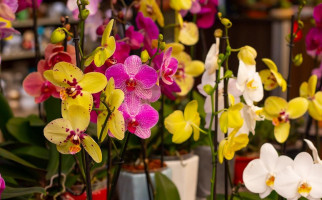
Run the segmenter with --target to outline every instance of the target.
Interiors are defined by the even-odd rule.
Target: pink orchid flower
[[[43,72],[47,70],[52,69],[55,64],[62,61],[67,62],[74,64],[76,64],[76,60],[75,47],[71,45],[67,45],[67,50],[65,53],[64,48],[62,45],[50,44],[48,44],[48,45],[45,50],[45,59],[40,60],[37,67],[39,72],[43,74]]]
[[[128,43],[120,41],[117,41],[116,44],[116,48],[114,53],[112,57],[117,63],[124,63],[125,59],[129,57],[131,49],[130,45]]]
[[[130,45],[131,49],[138,49],[140,48],[142,43],[143,43],[144,37],[140,32],[134,30],[134,26],[130,26],[127,30],[126,29],[125,36],[129,38],[129,40],[128,44]]]
[[[126,128],[130,132],[143,139],[149,138],[151,134],[151,130],[150,129],[157,124],[159,116],[157,111],[154,108],[147,104],[139,104],[123,103],[119,109],[119,110],[123,112],[124,119]]]
[[[143,31],[144,38],[143,42],[144,46],[144,50],[145,48],[151,56],[153,53],[152,42],[153,41],[151,40],[158,39],[159,31],[157,26],[152,19],[148,17],[144,17],[144,16],[141,11],[137,14],[136,21],[136,22],[138,29]]]
[[[108,80],[113,76],[115,83],[115,87],[120,89],[124,92],[126,96],[130,95],[138,99],[143,99],[147,100],[152,98],[152,87],[156,84],[158,77],[157,72],[152,68],[147,65],[142,64],[140,57],[136,56],[137,55],[132,55],[125,60],[124,64],[119,63],[114,65],[110,67],[106,70],[105,74]]]
[[[322,50],[322,36],[321,38],[322,32],[322,3],[321,3],[314,8],[313,16],[317,26],[310,29],[306,36],[306,41],[305,39],[306,45],[306,49],[308,54],[313,57],[318,56],[321,60]]]
[[[200,6],[201,4],[201,9],[199,13],[197,15],[197,19],[196,23],[199,28],[205,28],[203,29],[209,28],[214,25],[215,17],[217,10],[216,8],[218,4],[218,1],[216,0],[199,0]]]
[[[5,188],[5,182],[3,178],[1,177],[1,173],[0,176],[0,200],[1,198],[1,194]]]
[[[30,7],[31,9],[33,6],[33,0],[18,0],[19,8],[18,6],[17,12],[18,12],[25,9]],[[40,5],[42,1],[43,0],[36,0],[36,7],[37,9]],[[8,0],[10,1],[12,0]]]
[[[51,83],[48,81],[44,79],[43,75],[39,72],[32,72],[24,79],[23,83],[23,87],[26,92],[31,96],[35,97],[35,102],[38,103],[44,102],[46,100],[51,96],[55,97],[56,98],[60,98],[60,93],[59,95],[60,88],[55,86]]]
[[[0,22],[0,40],[1,40],[10,36],[14,34],[20,34],[20,32],[16,30],[15,29],[10,27],[5,27],[8,25],[4,22]]]
[[[18,5],[18,1],[16,0],[0,0],[0,17],[5,18],[3,19],[9,20],[11,21],[15,19],[15,12],[17,11]]]
[[[155,63],[154,67],[155,66],[159,72],[159,76],[162,81],[166,84],[171,86],[174,81],[173,77],[177,71],[178,66],[178,62],[175,58],[171,57],[172,49],[172,47],[171,47],[168,49],[163,53],[162,53],[158,56],[156,56]]]

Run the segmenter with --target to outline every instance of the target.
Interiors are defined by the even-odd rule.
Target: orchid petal
[[[300,178],[296,173],[290,165],[283,170],[278,173],[277,174],[275,178],[274,185],[274,187],[277,193],[285,198],[289,199],[297,197],[298,194],[297,189],[301,179]]]
[[[84,76],[82,71],[79,68],[72,64],[65,62],[60,62],[56,64],[55,65],[53,68],[53,78],[59,83],[61,83],[71,85],[76,83],[83,79]],[[54,82],[53,84],[55,84]]]
[[[184,117],[185,121],[190,121],[192,122],[194,120],[196,115],[199,115],[198,110],[198,102],[195,100],[191,101],[186,105],[186,106],[184,110]]]
[[[307,111],[308,107],[308,102],[305,98],[301,97],[298,97],[291,100],[288,105],[289,105],[287,111],[291,119],[295,119],[301,117]]]
[[[67,118],[70,122],[73,129],[74,130],[78,132],[85,131],[90,121],[90,115],[87,109],[79,105],[71,105],[68,107],[68,111]]]
[[[30,95],[35,97],[41,95],[41,89],[44,82],[45,82],[42,76],[39,72],[32,72],[24,79],[23,83],[23,87],[26,92]]]
[[[139,70],[135,76],[135,79],[142,83],[142,87],[145,89],[147,89],[151,88],[156,84],[158,77],[158,76],[155,70],[152,68],[146,65],[142,65],[140,71]]]
[[[314,198],[321,199],[322,195],[321,184],[322,186],[322,178],[321,180],[322,174],[322,165],[320,164],[314,164],[310,170],[310,174],[307,178],[308,183],[312,188],[310,192],[310,196]]]
[[[279,143],[284,143],[288,137],[290,129],[290,123],[288,122],[284,123],[280,123],[279,125],[275,126],[274,131],[274,135],[276,139]]]
[[[272,116],[278,116],[281,111],[285,111],[287,109],[288,105],[286,101],[282,98],[274,96],[270,96],[265,100],[264,107],[265,112]]]
[[[87,152],[92,158],[96,163],[100,163],[102,160],[102,153],[100,148],[96,142],[89,136],[85,134],[84,135],[82,140],[81,138],[81,142],[84,148]]]
[[[159,117],[158,113],[154,108],[147,104],[143,104],[141,107],[140,111],[136,116],[136,120],[139,122],[139,126],[143,128],[141,129],[149,129],[156,125],[156,124],[158,121]]]
[[[107,83],[107,81],[106,77],[102,74],[98,72],[92,72],[85,74],[83,78],[78,84],[82,89],[84,91],[86,91],[90,93],[97,93],[103,90],[105,87]]]
[[[125,69],[128,75],[133,76],[137,74],[140,70],[142,66],[142,63],[141,58],[135,55],[133,55],[129,57],[125,60],[124,64],[125,68]]]
[[[184,22],[183,28],[181,28],[178,38],[180,42],[184,44],[189,46],[193,45],[197,43],[199,39],[199,33],[198,28],[195,23],[189,22]]]
[[[304,178],[308,177],[309,174],[313,165],[313,160],[311,156],[311,155],[306,152],[301,152],[295,157],[294,162],[294,170],[299,177]]]
[[[203,62],[196,60],[194,60],[190,62],[185,66],[185,73],[190,75],[194,77],[196,77],[200,75],[204,72],[205,66],[204,68],[204,64]]]
[[[263,144],[260,150],[260,159],[264,164],[266,168],[270,173],[274,171],[276,161],[278,158],[278,154],[274,147],[270,144],[268,143],[264,143],[266,144]]]
[[[265,165],[262,161],[261,159],[257,159],[253,160],[248,164],[244,170],[243,175],[243,180],[247,189],[254,193],[262,193],[266,191],[268,187],[267,188],[266,182],[267,176],[269,173]]]
[[[61,118],[54,120],[47,124],[45,128],[44,129],[44,136],[51,142],[57,145],[62,145],[66,139],[69,134],[69,130],[72,130],[72,126],[70,122],[68,120]]]
[[[137,127],[135,132],[134,134],[142,139],[146,139],[150,137],[151,135],[151,130],[149,129],[144,129],[140,127]]]
[[[111,115],[111,116],[108,122],[108,129],[115,138],[119,140],[123,140],[124,136],[125,129],[125,125],[124,118],[122,114],[119,110],[115,110]]]
[[[56,147],[59,153],[60,152],[62,154],[71,154],[73,155],[77,153],[81,150],[81,148],[79,144],[75,144],[70,140],[69,140],[62,145],[57,145]]]
[[[115,86],[116,88],[120,88],[125,81],[129,79],[129,75],[127,73],[123,64],[116,64],[110,67],[106,70],[105,74],[108,80],[109,79],[110,79],[112,76],[115,82]]]
[[[101,45],[103,47],[110,45],[109,40],[112,28],[113,28],[114,20],[115,19],[111,19],[105,28],[105,29],[102,36]]]

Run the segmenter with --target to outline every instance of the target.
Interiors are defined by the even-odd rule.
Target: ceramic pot
[[[119,200],[149,200],[148,193],[146,178],[146,176],[144,172],[145,171],[137,173],[139,172],[134,173],[122,170],[120,174],[117,186],[118,191],[119,195]],[[160,168],[160,172],[165,175],[169,178],[171,178],[172,172],[171,168],[166,167],[161,169]],[[154,176],[155,174],[154,172],[150,172],[150,175],[152,183],[155,188],[155,180]]]

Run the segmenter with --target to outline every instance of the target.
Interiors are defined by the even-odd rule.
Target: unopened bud
[[[232,77],[233,73],[231,70],[227,70],[225,73],[224,78],[228,78]]]
[[[230,28],[232,25],[231,21],[230,20],[226,18],[222,18],[221,21],[221,22],[226,28]]]
[[[84,9],[83,11],[82,9],[79,15],[81,16],[79,16],[80,18],[80,19],[84,20],[88,18],[86,17],[88,17],[90,13],[88,9]]]
[[[256,63],[255,59],[257,55],[257,54],[256,50],[252,47],[248,46],[243,46],[245,47],[242,47],[240,51],[237,56],[238,56],[238,59],[243,61],[245,64],[250,65],[255,65]]]
[[[303,29],[304,28],[304,24],[302,20],[299,20],[298,23],[298,29]]]
[[[221,38],[223,33],[224,32],[220,29],[216,29],[214,33],[214,36],[217,38]]]
[[[160,49],[163,50],[166,48],[166,43],[165,42],[161,42],[160,45]]]
[[[204,85],[203,90],[209,95],[211,95],[213,93],[213,89],[214,89],[211,85],[207,84],[208,85]]]
[[[293,62],[295,66],[300,66],[301,65],[303,61],[303,57],[301,53],[298,54],[294,57]]]
[[[65,32],[63,28],[58,28],[54,30],[51,35],[51,43],[55,44],[58,43],[62,42],[65,38],[66,37]]]
[[[81,0],[81,4],[84,5],[89,5],[89,0]]]
[[[161,34],[159,34],[158,39],[159,41],[163,41],[163,35]]]
[[[141,59],[143,63],[147,62],[150,57],[147,51],[148,50],[145,50],[141,52]]]

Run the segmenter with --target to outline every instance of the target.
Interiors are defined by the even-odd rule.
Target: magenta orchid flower
[[[114,60],[115,58],[116,63],[124,63],[125,59],[129,57],[131,49],[130,45],[125,42],[119,41],[117,41],[116,44],[116,48],[114,53],[112,57]]]
[[[142,64],[140,57],[136,56],[137,55],[132,55],[125,60],[124,64],[119,63],[114,65],[110,67],[106,70],[105,74],[108,80],[113,76],[115,83],[115,87],[122,90],[126,96],[130,95],[135,97],[139,99],[143,99],[147,100],[152,98],[152,92],[151,88],[156,84],[158,77],[157,72],[152,68],[147,65]]]
[[[143,42],[144,46],[144,50],[145,48],[151,56],[152,53],[153,55],[152,40],[157,39],[158,39],[159,31],[157,26],[152,19],[148,17],[144,17],[144,16],[141,11],[137,14],[136,21],[136,22],[138,29],[143,31],[144,38]]]
[[[1,40],[10,36],[14,34],[20,34],[20,32],[14,29],[15,28],[7,27],[7,23],[5,22],[0,22],[0,40]]]
[[[151,134],[151,130],[150,129],[157,124],[159,116],[157,111],[154,108],[147,104],[141,104],[123,103],[119,109],[119,110],[123,112],[124,119],[126,128],[130,132],[143,139],[149,138]]]
[[[196,23],[199,28],[205,28],[203,29],[209,28],[212,26],[213,26],[215,19],[215,14],[217,11],[216,6],[217,8],[218,2],[217,0],[199,0],[200,6],[201,4],[201,9],[199,13],[197,15],[197,19]]]
[[[15,12],[17,11],[18,7],[18,1],[16,0],[0,0],[0,17],[5,18],[3,19],[9,20],[11,21],[15,19]]]
[[[178,62],[175,58],[171,57],[172,49],[172,47],[171,47],[164,52],[165,53],[160,54],[162,58],[162,62],[160,67],[158,67],[160,79],[166,84],[168,85],[172,85],[174,81],[174,79],[173,77],[177,71],[178,66]],[[158,66],[158,62],[156,62],[156,66]]]
[[[1,173],[0,176],[0,200],[1,198],[1,194],[5,188],[5,182],[3,178],[1,177]]]
[[[177,99],[176,98],[175,94],[181,92],[181,90],[177,83],[174,81],[172,85],[168,85],[166,84],[162,81],[160,81],[161,92],[165,95],[170,99],[173,100]]]
[[[306,36],[306,41],[305,39],[306,44],[306,48],[307,52],[310,56],[314,57],[316,56],[321,57],[322,53],[322,36],[321,38],[322,32],[322,3],[321,3],[314,8],[313,16],[317,26],[310,29]]]
[[[127,30],[126,29],[125,36],[129,38],[129,42],[128,42],[132,50],[133,49],[138,49],[140,48],[142,43],[143,43],[144,37],[140,32],[134,30],[134,26],[130,26]]]
[[[60,98],[60,96],[59,92],[60,88],[55,86],[51,83],[48,81],[44,79],[43,75],[39,72],[32,72],[24,79],[23,83],[23,87],[26,92],[27,93],[31,96],[35,97],[35,102],[38,103],[44,102],[46,100],[51,96],[55,97],[56,98]]]
[[[182,17],[186,16],[188,12],[188,11],[192,14],[198,14],[201,10],[201,6],[199,2],[199,0],[192,0],[192,2],[190,10],[180,10],[180,13]]]
[[[18,12],[25,9],[30,7],[31,9],[33,6],[33,0],[18,0],[18,6],[19,4],[17,11]],[[36,0],[36,7],[37,9],[40,5],[42,1],[43,0]],[[10,1],[12,0],[8,0]]]

